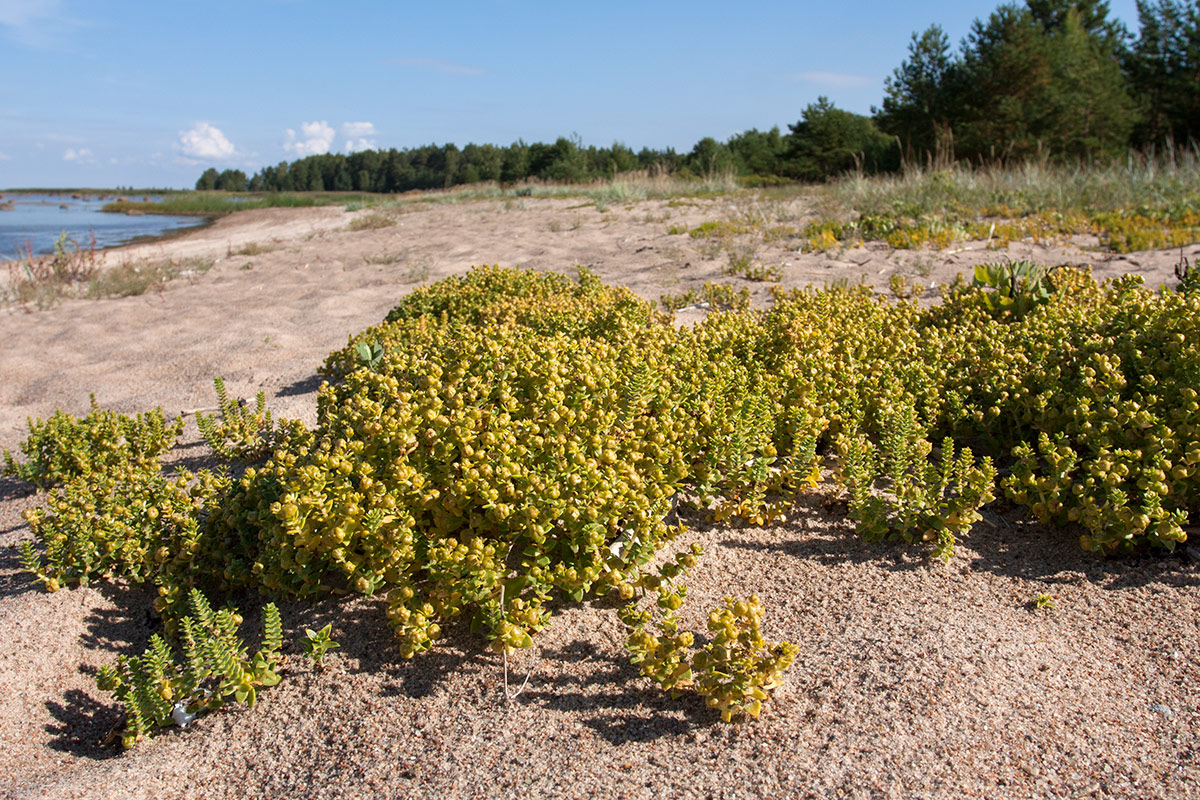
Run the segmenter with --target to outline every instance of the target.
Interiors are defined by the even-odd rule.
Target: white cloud
[[[231,158],[237,150],[220,130],[208,123],[198,122],[189,130],[180,132],[177,147],[182,154],[190,158],[204,160],[215,160]]]
[[[378,133],[372,122],[346,122],[341,125],[341,132],[343,136],[347,137],[344,150],[351,153],[363,150],[376,149],[376,139],[367,137],[374,137]]]
[[[835,89],[845,89],[869,87],[877,83],[876,79],[864,76],[826,71],[806,71],[789,75],[790,79],[813,84],[824,88]]]
[[[335,130],[325,121],[315,121],[302,124],[300,138],[292,128],[285,131],[285,141],[283,147],[285,151],[293,153],[298,157],[328,153],[336,136]]]
[[[386,58],[384,63],[428,69],[445,74],[476,77],[486,74],[484,69],[436,58]]]
[[[69,162],[94,163],[94,155],[90,148],[81,148],[77,149],[71,148],[67,148],[63,154],[62,159]]]
[[[3,152],[0,152],[0,161],[7,160],[11,160],[11,156]]]

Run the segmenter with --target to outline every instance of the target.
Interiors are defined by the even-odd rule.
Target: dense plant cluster
[[[1107,552],[1180,543],[1200,482],[1200,293],[1146,291],[1134,277],[1098,286],[1085,271],[1010,265],[982,270],[976,285],[958,284],[932,309],[890,300],[865,288],[775,290],[771,309],[713,312],[702,325],[679,328],[649,304],[582,271],[579,282],[538,272],[485,268],[420,289],[326,360],[315,429],[289,423],[257,464],[236,477],[225,471],[167,475],[144,458],[68,476],[28,518],[42,550],[26,545],[22,562],[50,587],[115,576],[157,586],[157,606],[177,632],[192,589],[251,589],[290,599],[336,594],[379,595],[405,658],[432,647],[454,620],[467,621],[499,651],[528,647],[549,621],[548,602],[615,593],[624,599],[629,650],[645,674],[668,689],[693,689],[727,718],[754,714],[798,653],[794,644],[765,641],[759,602],[732,598],[710,615],[707,635],[679,629],[684,576],[700,552],[662,553],[682,529],[674,511],[684,503],[722,519],[761,525],[788,517],[798,494],[819,488],[844,497],[862,536],[910,541],[945,559],[998,489],[1045,521],[1075,526],[1085,549]],[[50,425],[33,428],[30,442],[57,439]],[[224,398],[226,416],[249,413]]]
[[[3,452],[4,474],[13,475],[42,489],[67,482],[71,478],[86,477],[112,468],[156,463],[158,457],[172,447],[183,430],[182,418],[168,424],[161,409],[131,417],[98,408],[93,395],[91,411],[80,420],[59,411],[43,423],[42,419],[28,421],[30,435],[20,446],[26,461],[18,463],[8,450]]]

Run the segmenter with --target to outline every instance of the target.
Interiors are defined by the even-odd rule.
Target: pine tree
[[[1158,145],[1169,139],[1181,144],[1200,137],[1200,1],[1189,3],[1176,0],[1160,0],[1156,3],[1138,0],[1139,34],[1128,53],[1125,65],[1134,94],[1141,100],[1143,117],[1135,136],[1136,143]]]
[[[880,109],[873,109],[876,122],[882,131],[898,138],[905,160],[919,161],[947,146],[952,139],[952,130],[962,122],[956,92],[961,63],[951,55],[948,37],[936,23],[919,35],[913,33],[909,48],[909,56],[885,82],[886,95]]]
[[[1055,155],[1080,159],[1118,154],[1128,146],[1129,138],[1137,119],[1136,108],[1128,92],[1125,78],[1106,41],[1089,31],[1081,14],[1072,8],[1067,13],[1061,27],[1050,34],[1050,50],[1051,80],[1047,94],[1048,111],[1041,134]]]

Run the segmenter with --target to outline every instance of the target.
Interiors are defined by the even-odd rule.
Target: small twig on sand
[[[533,671],[533,666],[531,666],[521,687],[514,693],[510,692],[509,683],[508,648],[506,644],[503,651],[503,665],[504,691],[506,700],[510,702],[516,699],[525,689],[529,681]],[[502,583],[500,597],[500,602],[501,612],[503,615],[505,588]]]
[[[186,416],[193,415],[200,412],[208,412],[220,410],[219,406],[214,406],[210,407],[203,407],[187,410],[183,410],[180,412],[181,416]]]

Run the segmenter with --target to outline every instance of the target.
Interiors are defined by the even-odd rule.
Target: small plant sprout
[[[1053,610],[1055,607],[1055,602],[1056,596],[1045,592],[1035,594],[1031,599],[1030,604],[1034,610]]]
[[[331,623],[316,631],[306,628],[305,637],[301,642],[306,654],[316,667],[321,667],[325,655],[329,649],[340,647],[338,643],[331,639]]]

